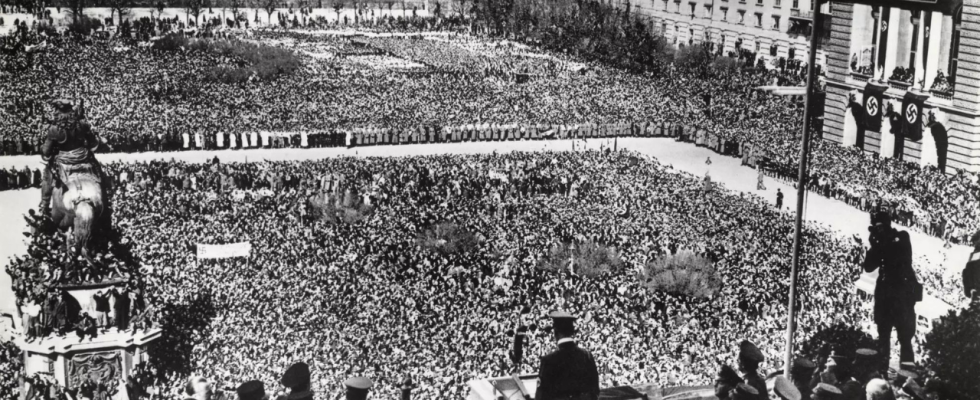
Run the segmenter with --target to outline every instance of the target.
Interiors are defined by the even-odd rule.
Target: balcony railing
[[[790,17],[793,18],[812,20],[813,18],[813,11],[796,9],[791,9]]]

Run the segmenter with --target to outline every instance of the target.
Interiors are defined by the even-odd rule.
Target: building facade
[[[814,0],[637,0],[629,4],[635,11],[651,20],[652,25],[662,31],[667,38],[677,44],[691,44],[708,42],[720,47],[724,54],[735,52],[737,47],[752,51],[770,67],[775,67],[779,59],[806,61],[810,34],[817,11],[829,13],[829,5],[823,5],[820,10],[815,10]],[[818,64],[824,65],[825,58],[822,51],[818,51]],[[628,0],[615,0],[623,3]]]
[[[824,137],[848,146],[860,145],[864,150],[886,157],[901,157],[905,160],[922,165],[941,165],[945,159],[946,172],[953,172],[951,168],[980,172],[980,47],[980,0],[938,0],[945,10],[916,12],[900,8],[836,3],[830,4],[833,17],[830,41],[827,46],[827,90]],[[876,121],[871,128],[860,120],[879,110],[893,109],[896,113],[892,118],[884,117],[878,130]],[[909,138],[902,127],[931,121],[943,129],[921,126],[921,139]],[[918,106],[911,108],[909,98],[918,99]],[[869,103],[868,98],[879,91],[881,96]]]

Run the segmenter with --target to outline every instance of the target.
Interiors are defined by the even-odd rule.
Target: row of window
[[[782,0],[773,0],[773,5],[776,7],[782,7]],[[765,6],[765,0],[755,0],[755,4],[758,6]],[[792,0],[792,8],[799,8],[799,0]],[[737,0],[741,4],[745,4],[748,2],[745,0]],[[724,3],[726,3],[730,0],[720,0]],[[811,0],[811,10],[813,6],[813,0]]]
[[[720,44],[716,43],[712,40],[712,35],[706,33],[704,39],[705,42],[712,43],[713,46],[718,45],[723,46],[727,40],[727,36],[723,34],[720,37]],[[779,43],[772,43],[769,48],[769,54],[772,58],[778,56]],[[796,48],[790,45],[787,49],[787,59],[795,59],[796,55]],[[690,28],[688,30],[688,38],[689,44],[694,44],[695,30]],[[761,41],[754,41],[754,53],[759,54],[761,47]],[[680,34],[680,27],[676,25],[674,27],[675,33],[673,37],[675,42],[675,44]],[[737,49],[742,48],[742,39],[738,38],[735,43],[735,48]],[[662,25],[662,31],[667,33],[668,25],[665,21]]]
[[[703,12],[700,16],[697,13],[697,2],[689,1],[690,16],[693,18],[698,17],[710,19],[714,19],[713,9],[711,4],[706,4],[702,6]],[[728,22],[735,22],[739,24],[746,24],[745,15],[747,10],[737,10],[737,21],[729,21],[728,16],[729,7],[721,6],[719,9],[721,13],[721,21]],[[775,30],[780,30],[780,25],[781,15],[771,15],[771,25],[764,28]],[[755,27],[763,28],[763,12],[754,12],[754,20],[751,21]],[[675,13],[681,14],[681,0],[673,0],[677,4]],[[794,0],[792,10],[794,13],[798,13],[798,0]],[[668,4],[670,0],[663,0],[664,6],[662,11],[669,12]],[[811,1],[810,5],[811,15],[815,4]],[[774,0],[777,7],[780,6],[780,0]],[[757,0],[759,5],[763,5],[762,0]],[[720,0],[725,4],[729,0]],[[740,0],[740,3],[745,3],[745,1]]]

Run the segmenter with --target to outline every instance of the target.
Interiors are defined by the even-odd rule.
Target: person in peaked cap
[[[745,383],[739,383],[732,392],[731,399],[734,400],[750,400],[758,398],[760,395],[766,395],[767,392],[760,393],[757,389]]]
[[[345,382],[346,390],[346,400],[365,400],[368,398],[368,394],[373,384],[371,380],[365,377],[354,377],[349,379]]]
[[[780,375],[776,377],[774,384],[774,392],[781,400],[801,400],[802,396],[799,390],[794,386],[792,382],[783,375]]]
[[[264,383],[258,380],[254,380],[243,383],[236,390],[239,400],[267,400],[268,398],[264,390]]]
[[[744,383],[744,381],[732,368],[727,365],[722,365],[717,375],[715,385],[715,394],[717,398],[722,400],[730,398],[730,392],[736,388],[740,384]]]
[[[289,400],[313,400],[313,394],[310,388],[310,373],[309,366],[303,362],[298,362],[289,367],[284,373],[279,383],[291,389],[287,398]]]
[[[740,344],[739,357],[739,369],[743,374],[743,378],[747,384],[756,390],[757,394],[749,399],[768,400],[768,391],[764,380],[758,373],[759,364],[765,360],[764,356],[758,348],[751,342],[747,340],[743,340]]]
[[[905,384],[907,380],[913,380],[918,379],[919,375],[915,372],[910,370],[900,369],[896,374],[895,379],[894,377],[893,385],[897,387],[901,387]]]
[[[866,385],[871,379],[880,377],[877,370],[879,363],[877,350],[862,348],[856,351],[854,361],[851,370],[851,375],[853,379],[859,382],[863,385]]]
[[[812,393],[812,387],[810,383],[817,366],[814,362],[806,358],[799,357],[795,359],[790,373],[793,384],[799,390],[802,400],[810,400]]]
[[[597,400],[599,395],[599,379],[597,365],[590,352],[578,346],[573,337],[575,332],[574,322],[577,318],[563,311],[556,311],[549,315],[553,321],[553,330],[554,336],[557,341],[558,349],[542,357],[539,373],[539,383],[536,395],[536,400]]]
[[[825,383],[820,383],[814,388],[813,399],[816,400],[839,400],[842,394],[842,392],[836,387],[832,385]]]

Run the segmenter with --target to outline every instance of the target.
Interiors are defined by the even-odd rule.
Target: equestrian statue
[[[39,209],[43,215],[50,217],[56,227],[67,234],[68,245],[74,255],[80,254],[90,262],[91,239],[104,227],[108,226],[106,183],[100,165],[93,155],[100,142],[85,119],[83,102],[75,109],[69,100],[60,99],[51,102],[54,112],[44,136],[44,142],[41,148],[42,161],[45,165],[42,186],[42,196]]]

